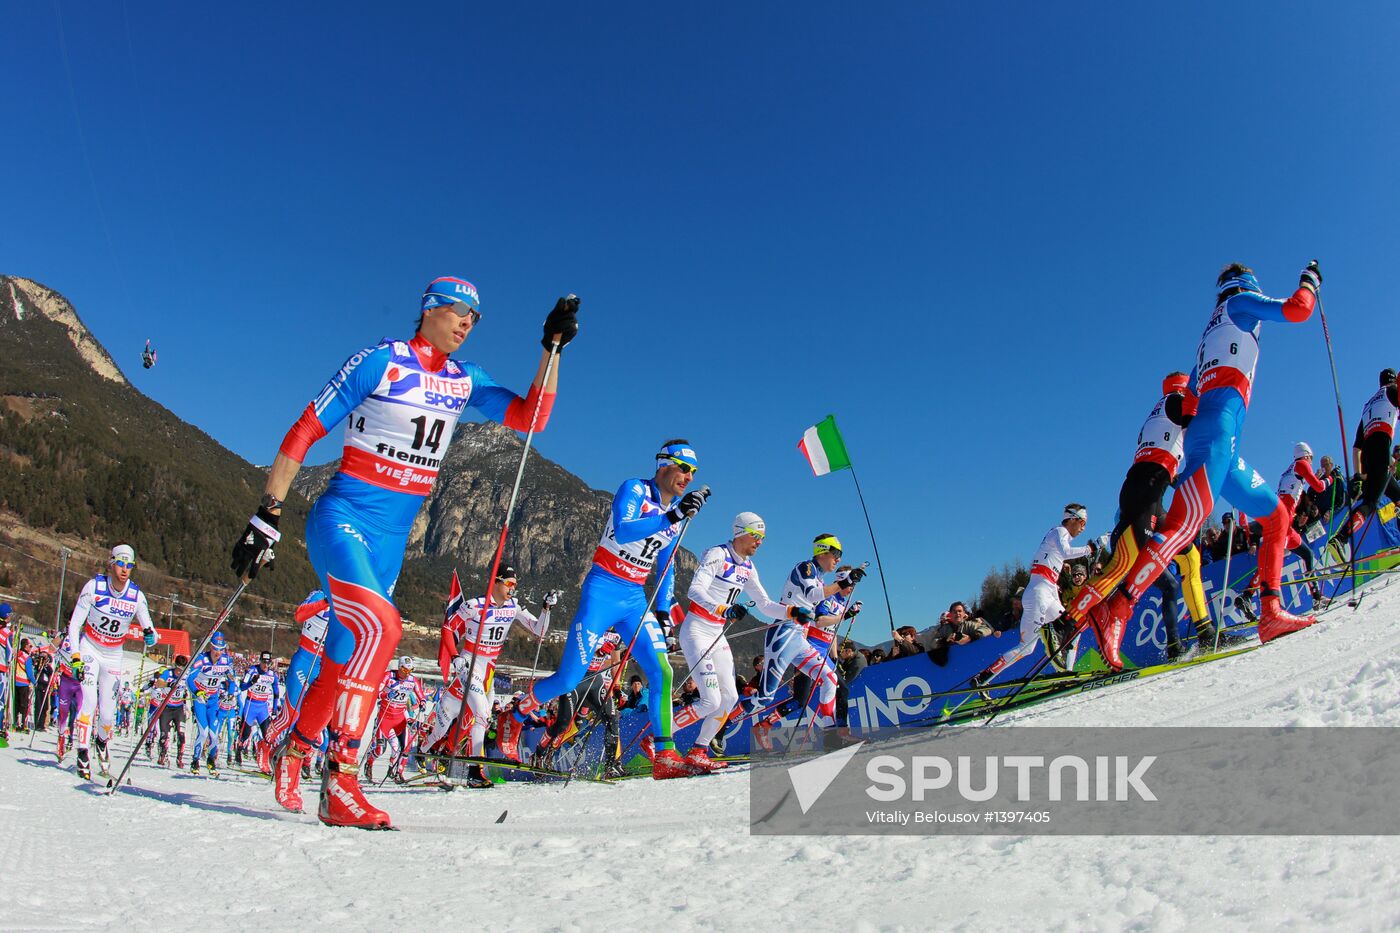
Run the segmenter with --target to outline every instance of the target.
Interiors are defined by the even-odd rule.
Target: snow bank
[[[8,929],[81,929],[173,921],[208,929],[384,929],[394,923],[528,930],[801,928],[806,930],[1045,929],[1376,929],[1400,926],[1400,907],[1393,894],[1400,868],[1400,842],[1393,838],[1092,837],[758,838],[747,835],[747,777],[738,773],[682,782],[554,786],[509,785],[486,791],[387,788],[374,796],[406,830],[382,835],[331,829],[275,809],[267,782],[238,775],[216,780],[137,765],[134,788],[108,800],[55,765],[47,736],[28,752],[22,747],[0,753],[0,830],[11,894],[2,925]],[[1241,657],[1040,707],[1001,721],[1063,725],[1366,725],[1399,723],[1400,588],[1380,583],[1354,612],[1341,606],[1312,629]]]

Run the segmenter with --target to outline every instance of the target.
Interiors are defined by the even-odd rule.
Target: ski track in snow
[[[324,828],[311,816],[278,811],[268,782],[234,773],[216,780],[152,767],[139,757],[131,787],[110,799],[55,764],[48,734],[26,750],[27,735],[0,756],[0,852],[11,883],[0,923],[5,930],[91,930],[172,921],[206,930],[293,929],[381,930],[392,924],[470,926],[487,930],[705,929],[984,930],[1392,929],[1400,925],[1400,841],[1392,837],[751,837],[747,830],[747,778],[743,773],[661,783],[508,785],[487,791],[386,788],[371,795],[406,831],[371,833]],[[1311,629],[1237,658],[1065,700],[999,720],[999,725],[1397,725],[1400,719],[1400,590],[1382,583],[1366,594],[1358,612],[1339,605]],[[114,747],[118,764],[131,745],[120,738]]]

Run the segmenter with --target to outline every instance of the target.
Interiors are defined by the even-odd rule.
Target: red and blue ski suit
[[[1316,300],[1313,291],[1301,286],[1287,301],[1263,297],[1252,274],[1227,282],[1201,340],[1190,384],[1199,398],[1198,410],[1186,431],[1184,455],[1171,508],[1125,578],[1124,588],[1132,602],[1140,598],[1185,546],[1194,540],[1213,507],[1216,494],[1223,495],[1231,505],[1259,521],[1264,531],[1258,554],[1259,576],[1266,593],[1279,593],[1283,558],[1291,515],[1267,482],[1240,454],[1239,447],[1257,363],[1262,322],[1302,323],[1310,318]]]
[[[593,564],[582,585],[579,606],[571,622],[558,671],[534,684],[515,712],[518,721],[556,697],[572,691],[588,673],[589,665],[610,628],[615,631],[623,643],[633,645],[632,656],[647,677],[648,687],[655,695],[670,698],[673,673],[668,660],[665,635],[653,617],[643,617],[648,601],[643,585],[655,566],[666,568],[656,585],[655,613],[670,615],[674,602],[674,566],[671,560],[682,525],[672,520],[653,480],[630,479],[615,494],[604,533],[595,552]],[[673,748],[671,703],[664,701],[653,704],[648,711],[657,749]]]
[[[311,445],[337,424],[346,422],[341,466],[310,511],[306,527],[307,553],[330,601],[331,615],[321,672],[305,696],[294,734],[309,746],[329,723],[337,759],[352,760],[373,713],[377,691],[402,635],[402,620],[392,600],[411,526],[435,480],[457,420],[468,406],[512,429],[526,431],[538,401],[539,415],[535,430],[543,430],[555,398],[534,386],[524,400],[496,383],[480,366],[453,360],[419,336],[408,342],[387,340],[352,355],[306,409],[283,441],[280,453],[300,463]]]

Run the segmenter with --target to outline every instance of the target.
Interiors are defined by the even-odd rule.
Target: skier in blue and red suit
[[[1261,324],[1265,321],[1301,324],[1311,317],[1322,279],[1315,260],[1301,274],[1299,287],[1287,301],[1265,297],[1251,269],[1238,263],[1224,267],[1217,281],[1217,303],[1200,343],[1187,397],[1198,405],[1186,434],[1184,456],[1172,505],[1161,525],[1142,549],[1122,584],[1110,597],[1088,612],[1104,658],[1116,670],[1122,667],[1119,646],[1135,604],[1185,545],[1193,540],[1212,510],[1217,493],[1261,524],[1264,534],[1257,553],[1261,586],[1259,637],[1263,643],[1313,624],[1315,617],[1296,617],[1280,607],[1280,582],[1290,517],[1275,492],[1238,452],[1258,359]]]
[[[559,368],[556,364],[544,381],[550,346],[564,347],[577,333],[577,297],[560,298],[545,321],[541,360],[528,396],[522,399],[496,383],[480,366],[450,359],[480,320],[478,290],[460,278],[436,278],[423,293],[417,332],[411,341],[387,340],[351,355],[288,432],[272,465],[260,507],[234,546],[231,567],[240,576],[251,579],[261,564],[270,565],[283,501],[310,446],[343,420],[346,425],[341,466],[308,514],[306,536],[307,553],[330,601],[331,617],[320,674],[304,696],[298,720],[274,763],[274,790],[280,803],[296,800],[302,762],[324,727],[331,729],[330,763],[321,789],[319,815],[323,823],[374,829],[391,828],[388,815],[368,803],[359,787],[357,762],[361,740],[374,711],[376,694],[402,634],[402,620],[391,599],[411,527],[434,483],[457,420],[468,406],[514,430],[527,431],[538,405],[537,431],[543,429],[554,403]]]

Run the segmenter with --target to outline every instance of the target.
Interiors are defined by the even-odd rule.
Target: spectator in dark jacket
[[[865,668],[867,664],[861,652],[857,650],[852,642],[846,640],[839,649],[837,663],[838,686],[836,699],[835,720],[838,731],[843,737],[848,736],[848,723],[850,686]]]
[[[955,645],[964,645],[989,635],[999,637],[1001,633],[982,618],[971,618],[965,605],[960,601],[955,601],[950,606],[939,625],[934,629],[928,640],[928,654],[932,662],[941,666],[947,663],[949,648]]]
[[[1012,601],[1012,610],[1010,614],[1002,617],[993,624],[997,632],[1019,631],[1021,617],[1024,611],[1023,601],[1024,587],[1018,587],[1013,594]]]
[[[899,658],[912,657],[924,653],[924,649],[917,639],[917,630],[912,626],[903,626],[893,632],[893,644],[886,660],[893,660]]]

